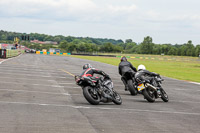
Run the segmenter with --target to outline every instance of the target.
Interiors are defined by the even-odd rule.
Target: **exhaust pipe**
[[[146,82],[145,87],[149,87],[155,90],[156,92],[157,90],[157,88],[152,85],[148,83],[147,84]]]

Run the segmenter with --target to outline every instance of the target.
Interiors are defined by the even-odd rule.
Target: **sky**
[[[194,45],[200,44],[200,7],[199,9],[200,1],[198,0],[0,0],[0,30],[25,33],[38,33],[52,35],[57,35],[81,37],[107,38],[112,39],[121,39],[124,41],[131,38],[134,42],[139,43],[143,41],[145,36],[149,36],[153,38],[153,42],[159,44],[169,43],[174,44],[181,44],[186,43],[191,39]]]

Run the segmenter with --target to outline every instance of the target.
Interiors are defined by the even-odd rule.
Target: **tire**
[[[113,103],[114,103],[118,105],[121,105],[122,104],[122,100],[120,96],[117,92],[113,90],[113,101],[112,99]]]
[[[143,90],[143,94],[145,98],[148,102],[155,102],[155,94],[150,92],[152,91],[151,90],[153,89],[147,88]]]
[[[84,87],[83,90],[83,94],[85,98],[90,104],[94,105],[98,105],[100,101],[100,97],[98,94],[94,95],[92,91],[94,89],[92,87],[88,86],[86,87]]]
[[[130,91],[131,95],[137,95],[137,91],[134,86],[133,83],[133,81],[132,80],[128,80],[127,82],[129,91]]]
[[[161,94],[161,98],[164,102],[168,102],[169,101],[167,93],[165,92],[163,88],[160,89]]]

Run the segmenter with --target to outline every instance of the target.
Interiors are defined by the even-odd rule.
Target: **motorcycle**
[[[113,88],[113,83],[111,79],[107,77],[100,77],[99,79],[92,77],[91,78],[85,77],[81,77],[77,75],[75,77],[76,84],[82,87],[83,93],[83,94],[85,98],[89,103],[93,105],[97,105],[101,102],[105,103],[112,102],[118,105],[120,105],[122,104],[122,100],[120,96]]]
[[[135,82],[134,73],[131,71],[129,71],[125,73],[122,77],[122,82],[124,80],[126,83],[128,87],[128,89],[131,95],[137,95],[137,88],[135,86]]]
[[[164,80],[164,79],[161,78],[160,75],[156,75],[158,76],[153,76],[153,81],[151,84],[149,80],[143,79],[145,80],[141,80],[138,78],[136,78],[137,83],[137,87],[138,93],[140,93],[144,95],[144,99],[145,99],[149,102],[155,102],[155,99],[160,98],[165,102],[168,102],[169,101],[168,96],[164,89],[163,89],[161,85]]]

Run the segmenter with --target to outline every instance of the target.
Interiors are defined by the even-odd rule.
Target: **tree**
[[[194,45],[193,45],[191,40],[190,40],[185,44],[186,48],[186,56],[194,56],[195,54],[195,50]]]
[[[132,39],[127,39],[126,38],[125,43],[132,43]]]
[[[67,50],[71,53],[75,50],[77,46],[75,44],[71,43],[70,43],[67,48]]]
[[[4,34],[1,35],[1,40],[7,40],[7,36]]]
[[[68,42],[65,40],[64,40],[60,42],[59,47],[62,49],[67,49],[68,45]]]
[[[52,40],[59,43],[61,40],[62,39],[58,36],[57,36]]]
[[[99,49],[103,52],[112,52],[113,50],[113,44],[111,43],[106,43]]]
[[[199,57],[200,53],[200,45],[196,45],[195,50],[195,56]]]
[[[167,54],[170,55],[176,55],[176,53],[177,49],[175,47],[171,47]]]
[[[79,44],[78,45],[76,49],[77,49],[77,52],[86,52],[86,48],[85,43],[81,43]]]
[[[157,44],[156,43],[153,47],[152,53],[155,54],[159,55],[160,53],[161,55],[161,45]]]
[[[152,54],[153,50],[154,43],[153,45],[152,38],[149,36],[148,36],[144,38],[144,40],[140,45],[140,53],[143,54]]]
[[[130,52],[134,52],[137,51],[132,48],[135,47],[137,44],[134,42],[130,43],[127,43],[125,48],[125,52],[132,53]]]

